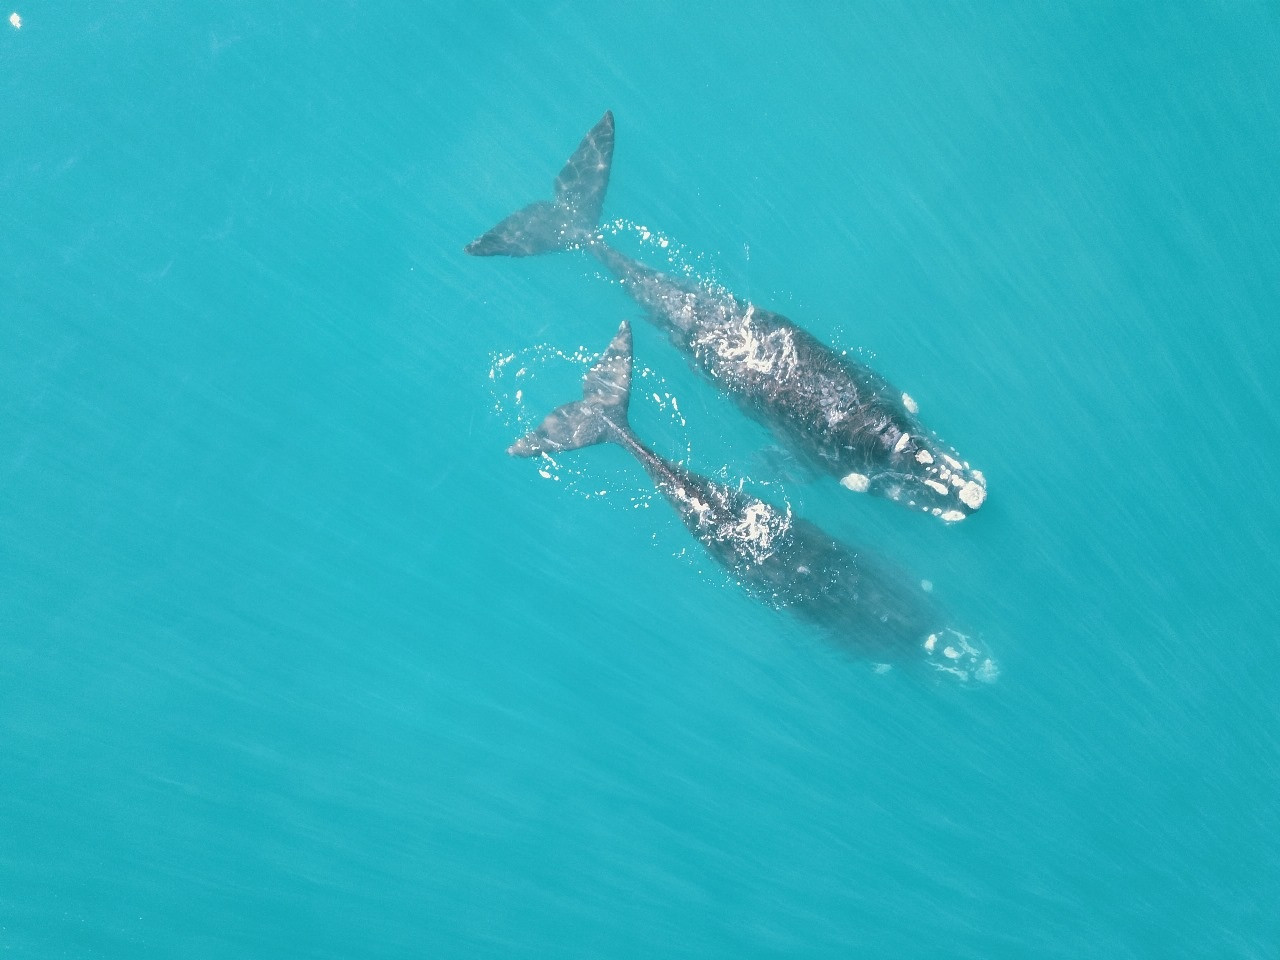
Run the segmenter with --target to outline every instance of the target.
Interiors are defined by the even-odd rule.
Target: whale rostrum
[[[580,144],[555,180],[552,200],[534,203],[511,215],[465,247],[475,256],[530,256],[558,250],[583,249],[598,259],[697,370],[730,396],[750,416],[770,428],[780,444],[821,473],[832,475],[848,490],[886,498],[952,523],[963,519],[981,507],[988,493],[984,476],[921,424],[916,403],[868,366],[825,345],[791,320],[718,288],[673,277],[639,263],[609,245],[598,227],[610,175],[615,135],[613,115],[607,112]]]

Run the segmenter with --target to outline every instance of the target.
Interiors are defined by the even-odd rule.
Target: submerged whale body
[[[986,499],[986,479],[919,423],[915,402],[870,368],[829,348],[790,320],[724,291],[680,280],[643,265],[609,246],[598,228],[610,172],[614,143],[614,118],[607,112],[581,143],[555,180],[553,200],[534,203],[512,214],[464,248],[475,256],[526,256],[580,247],[599,260],[700,372],[736,400],[746,413],[771,429],[778,441],[819,472],[834,475],[846,489],[881,496],[953,523],[976,511]]]
[[[744,492],[710,480],[656,454],[632,432],[628,419],[632,357],[631,330],[625,320],[602,358],[585,374],[582,399],[554,409],[537,428],[510,446],[509,455],[532,458],[604,443],[617,443],[633,455],[697,541],[750,594],[825,630],[833,639],[866,658],[882,662],[920,661],[963,680],[994,681],[998,671],[993,661],[956,630],[940,626],[941,615],[929,597],[909,578],[845,545],[810,522]]]

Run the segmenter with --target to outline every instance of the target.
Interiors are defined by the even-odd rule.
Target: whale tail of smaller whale
[[[607,112],[584,138],[558,175],[554,185],[554,200],[535,202],[512,214],[465,247],[465,252],[477,256],[530,256],[569,248],[591,239],[599,221],[610,174],[614,143],[614,120],[611,112]]]
[[[583,380],[583,399],[560,406],[552,411],[537,428],[511,445],[506,452],[513,456],[526,457],[577,449],[595,444],[615,441],[631,432],[627,419],[632,368],[632,336],[629,323],[624,320],[601,359],[589,369]]]

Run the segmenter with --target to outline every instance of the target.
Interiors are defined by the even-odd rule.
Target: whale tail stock
[[[632,335],[629,323],[624,320],[601,359],[589,369],[583,380],[583,399],[562,405],[551,412],[537,428],[511,445],[506,452],[512,456],[525,457],[576,449],[601,443],[615,442],[630,434],[628,412],[632,366]]]
[[[569,248],[591,238],[599,221],[610,174],[614,143],[614,122],[612,113],[608,111],[588,133],[560,172],[554,184],[554,200],[535,202],[512,214],[465,247],[465,252],[477,256],[530,256]]]

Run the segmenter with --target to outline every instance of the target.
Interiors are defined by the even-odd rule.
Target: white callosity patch
[[[923,468],[914,472],[914,478],[943,500],[939,501],[928,493],[919,498],[925,502],[919,504],[920,509],[949,523],[962,519],[983,504],[986,498],[985,480],[980,471],[973,470],[950,454],[938,449],[925,435],[910,434],[910,440],[917,448],[912,459]],[[905,445],[900,436],[894,448],[896,452],[904,449]],[[890,485],[888,496],[901,500]],[[909,500],[908,506],[917,506],[917,500]],[[917,497],[925,492],[918,490]]]
[[[911,396],[904,392],[901,397],[904,408],[910,413],[914,415],[920,411],[917,403]]]
[[[986,683],[993,683],[998,679],[999,673],[998,665],[990,658],[986,658],[982,662],[975,670],[974,676],[978,681]]]
[[[910,441],[910,434],[906,433],[902,433],[894,447],[894,453],[901,453],[903,449],[907,446]]]
[[[863,474],[855,472],[851,472],[840,479],[841,485],[852,491],[861,493],[868,490],[870,483],[869,477]]]
[[[921,644],[926,660],[934,669],[965,681],[975,680],[985,683],[993,683],[999,675],[999,668],[992,658],[976,647],[966,635],[952,628],[946,628],[928,636]]]
[[[976,509],[980,507],[984,501],[986,496],[986,489],[980,484],[973,481],[969,481],[959,490],[959,498],[964,504],[972,509]]]
[[[21,17],[16,11],[11,13],[8,19],[14,29],[21,29],[23,22]]]

